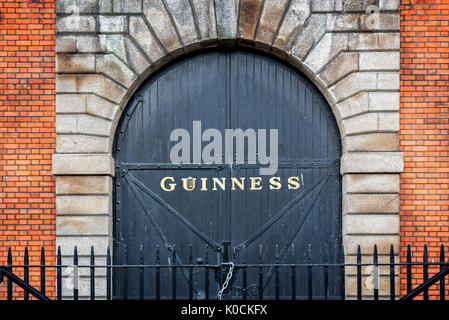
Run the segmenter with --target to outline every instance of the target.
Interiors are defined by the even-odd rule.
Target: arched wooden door
[[[157,264],[166,265],[204,262],[207,256],[209,264],[219,264],[223,258],[224,247],[228,247],[227,256],[236,264],[274,263],[277,257],[279,263],[340,262],[341,252],[341,178],[339,172],[339,160],[341,153],[339,132],[330,107],[315,86],[301,74],[281,62],[253,52],[235,50],[207,52],[185,57],[154,75],[139,88],[124,111],[118,127],[114,149],[116,160],[116,174],[114,186],[114,242],[113,259],[115,265]],[[278,129],[278,170],[273,176],[264,176],[259,173],[260,164],[203,164],[194,163],[172,164],[169,153],[177,142],[170,140],[172,131],[179,128],[187,129],[194,141],[193,121],[201,121],[201,132],[212,127],[224,133],[226,129]],[[145,298],[155,298],[157,289],[161,298],[173,298],[173,269],[147,267],[143,273]],[[313,298],[325,297],[324,268],[314,268],[310,274],[306,268],[297,267],[294,293],[298,299],[308,297],[311,282]],[[263,269],[263,285],[260,287],[259,268],[246,268],[246,294],[248,299],[257,298],[262,291],[264,298],[274,298],[275,282],[272,268]],[[193,270],[193,284],[190,289],[195,299],[216,298],[223,278],[211,268],[207,281],[204,267]],[[116,268],[113,275],[114,297],[138,298],[139,294],[139,268]],[[340,298],[342,275],[337,267],[327,270],[328,280],[327,297]],[[236,268],[226,298],[240,299],[244,295],[243,282],[243,269]],[[177,298],[187,298],[189,294],[189,270],[178,270],[175,287]],[[280,298],[291,298],[293,292],[290,268],[284,268],[279,279]],[[183,188],[182,178],[195,178],[195,189],[191,192]],[[190,158],[209,143],[204,141],[194,147],[192,141]],[[231,183],[232,178],[244,178],[244,186]],[[214,191],[213,177],[225,182],[224,187],[216,183]],[[269,180],[275,176],[280,185]],[[157,282],[158,272],[162,281]]]

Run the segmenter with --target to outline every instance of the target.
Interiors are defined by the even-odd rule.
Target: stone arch
[[[348,259],[352,258],[358,243],[365,250],[371,250],[372,243],[377,242],[380,254],[387,254],[391,243],[398,247],[399,220],[398,215],[399,172],[403,169],[402,153],[398,152],[399,110],[399,1],[374,1],[379,7],[379,13],[375,17],[365,14],[365,7],[360,2],[344,1],[287,0],[277,1],[248,0],[216,1],[212,0],[170,1],[154,0],[100,1],[94,0],[78,1],[79,13],[73,14],[70,10],[73,1],[58,0],[56,10],[58,14],[56,47],[57,55],[56,111],[57,149],[53,159],[53,171],[56,176],[57,210],[57,243],[65,250],[71,250],[76,243],[82,253],[94,243],[98,252],[106,252],[106,245],[111,245],[110,228],[112,193],[111,189],[114,166],[111,150],[116,124],[128,100],[141,83],[150,75],[168,62],[187,53],[209,47],[246,46],[269,52],[291,64],[306,75],[321,90],[331,107],[339,125],[343,148],[341,171],[343,178],[343,235]],[[368,25],[369,19],[375,19],[376,24]]]

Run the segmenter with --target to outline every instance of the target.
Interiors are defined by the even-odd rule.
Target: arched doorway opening
[[[230,299],[257,298],[262,290],[264,298],[274,298],[277,284],[280,298],[308,298],[309,284],[313,283],[312,297],[340,298],[343,275],[339,269],[327,270],[327,281],[323,275],[326,270],[317,268],[312,271],[299,267],[295,271],[294,286],[291,274],[282,271],[275,279],[273,267],[262,268],[262,282],[259,268],[244,265],[279,263],[338,263],[341,257],[341,188],[340,163],[341,151],[339,131],[330,107],[318,89],[304,76],[282,62],[252,51],[235,50],[223,51],[216,50],[183,57],[150,77],[136,92],[123,113],[117,129],[115,144],[116,173],[114,185],[114,265],[137,265],[206,263],[219,266],[224,259],[238,265],[225,296]],[[189,275],[189,269],[175,269],[177,282],[173,284],[173,267],[151,268],[144,268],[143,278],[147,280],[143,289],[145,298],[171,298],[175,289],[177,298],[187,298],[192,294],[194,299],[215,298],[223,283],[223,269],[197,268]],[[115,298],[137,298],[139,294],[139,269],[115,268],[113,277]],[[238,132],[243,133],[239,150]],[[228,148],[230,140],[234,142],[232,149]],[[273,169],[267,176],[267,166]]]

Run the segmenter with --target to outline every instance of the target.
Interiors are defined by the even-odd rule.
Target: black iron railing
[[[0,267],[0,283],[6,281],[6,299],[13,299],[13,284],[23,290],[23,300],[30,300],[30,295],[39,300],[50,300],[46,295],[46,275],[51,269],[56,271],[56,300],[68,299],[75,300],[80,299],[79,288],[80,270],[84,269],[89,270],[90,293],[82,296],[93,300],[100,296],[107,300],[116,299],[147,299],[148,286],[154,294],[150,298],[157,299],[177,299],[177,282],[180,276],[188,285],[188,295],[180,298],[195,299],[193,282],[194,276],[199,270],[204,271],[204,294],[201,299],[217,299],[224,295],[225,299],[233,299],[232,295],[226,296],[227,288],[235,273],[240,273],[241,293],[240,299],[250,299],[251,289],[248,285],[249,273],[256,279],[257,286],[253,290],[252,299],[331,299],[336,298],[328,295],[330,272],[338,271],[344,279],[348,269],[355,269],[351,276],[356,278],[356,292],[354,297],[359,300],[367,298],[377,300],[381,298],[394,300],[398,298],[396,291],[397,269],[405,270],[407,293],[399,299],[410,300],[422,294],[424,300],[429,300],[429,290],[433,290],[433,299],[436,291],[440,300],[446,300],[446,282],[449,277],[449,262],[445,260],[445,247],[441,244],[438,262],[429,262],[427,246],[423,247],[423,257],[421,262],[413,262],[410,247],[408,245],[405,263],[395,263],[395,252],[391,245],[388,263],[380,263],[377,245],[369,256],[372,262],[362,264],[362,253],[359,245],[356,257],[356,263],[343,263],[344,255],[342,250],[341,263],[328,263],[324,257],[324,263],[312,263],[308,258],[306,263],[295,263],[295,249],[291,253],[291,263],[280,263],[277,248],[274,263],[264,263],[261,255],[258,263],[234,263],[227,258],[216,264],[210,263],[208,255],[194,263],[191,253],[188,264],[177,263],[176,254],[174,248],[172,259],[166,263],[162,263],[159,247],[156,251],[155,264],[144,264],[143,251],[141,250],[141,264],[113,265],[109,247],[106,253],[106,264],[96,264],[96,255],[92,246],[89,257],[90,264],[80,264],[77,247],[73,253],[73,264],[62,264],[61,248],[57,250],[56,265],[45,264],[45,250],[41,248],[41,265],[29,265],[29,249],[25,248],[23,259],[24,263],[20,265],[13,265],[12,252],[8,249],[7,265]],[[129,297],[126,288],[121,294],[113,291],[113,271],[124,270],[118,278],[128,282],[127,273],[132,271],[137,277],[136,288],[137,296]],[[73,294],[63,296],[63,270],[72,268]],[[170,271],[171,297],[161,296],[161,275],[165,269]],[[363,296],[362,279],[368,274],[361,272],[364,267],[372,267],[372,292]],[[106,281],[105,292],[95,292],[98,270],[103,270]],[[40,282],[39,286],[31,286],[29,277],[31,268],[39,268]],[[380,288],[380,275],[379,269],[383,267],[389,271],[385,276],[389,278],[389,288]],[[289,283],[290,296],[281,295],[281,275],[290,279],[282,284]],[[317,271],[323,279],[318,284],[324,287],[324,295],[319,297],[315,296]],[[211,292],[210,277],[213,273],[219,281],[221,291]],[[297,296],[297,286],[299,280],[307,284],[307,296]],[[267,284],[273,278],[274,293],[268,297],[264,293]],[[412,289],[412,280],[417,273],[422,274],[422,283]],[[345,290],[345,281],[342,281],[339,294],[341,300],[348,296]],[[145,277],[145,270],[154,270],[152,280]],[[306,270],[304,279],[298,279],[299,269]],[[389,295],[379,295],[379,289],[389,292]],[[22,278],[13,271],[21,272]],[[433,270],[439,270],[433,274],[428,273]],[[438,284],[439,290],[432,289]],[[421,271],[412,272],[413,268]]]

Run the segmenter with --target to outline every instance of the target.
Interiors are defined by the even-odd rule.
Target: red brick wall
[[[428,245],[430,260],[439,261],[438,257],[441,244],[449,245],[449,90],[449,0],[402,0],[401,5],[401,147],[405,157],[405,171],[401,177],[401,259],[405,263],[406,245],[411,244],[413,261],[422,261],[424,243]],[[419,275],[413,277],[413,288],[420,282]],[[403,294],[405,287],[405,275],[402,273],[401,286]],[[421,268],[414,269],[415,273],[422,273]]]
[[[51,169],[51,158],[55,148],[55,72],[54,68],[55,54],[55,0],[0,0],[0,245],[0,265],[6,264],[6,250],[9,245],[13,251],[13,260],[15,264],[23,264],[23,248],[28,245],[30,252],[30,264],[40,264],[40,247],[45,246],[47,254],[46,263],[55,264],[55,184]],[[54,295],[54,272],[48,272],[47,277],[49,286],[46,291]],[[30,269],[30,278],[35,285],[39,283],[39,268]],[[0,298],[5,296],[6,286],[6,280],[0,286]],[[16,288],[17,294],[22,291]],[[21,270],[15,270],[19,275]]]

